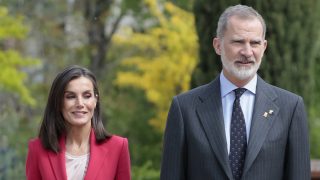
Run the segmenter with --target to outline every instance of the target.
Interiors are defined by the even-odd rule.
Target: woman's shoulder
[[[28,148],[30,152],[38,152],[45,151],[45,150],[42,145],[41,140],[38,138],[32,138],[34,139],[30,139],[28,143]]]
[[[116,135],[112,135],[108,140],[110,142],[118,144],[128,143],[128,139],[124,137]]]
[[[99,145],[104,145],[102,146],[117,148],[115,147],[122,148],[124,146],[128,146],[128,140],[127,138],[116,135],[113,135],[107,139],[101,144]]]
[[[41,146],[41,140],[38,138],[32,138],[34,139],[30,139],[28,144],[30,145],[28,146]]]

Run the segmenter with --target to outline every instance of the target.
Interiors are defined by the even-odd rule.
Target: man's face
[[[233,15],[229,20],[226,30],[222,38],[214,38],[213,45],[217,54],[221,56],[223,67],[223,72],[226,78],[236,85],[242,87],[252,79],[256,73],[261,63],[262,58],[267,45],[267,41],[263,38],[263,28],[261,22],[257,18],[247,19],[242,19]]]

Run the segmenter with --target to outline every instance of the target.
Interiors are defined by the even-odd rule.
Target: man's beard
[[[221,56],[221,60],[223,65],[223,68],[230,74],[231,74],[240,80],[244,80],[249,79],[254,76],[259,68],[261,61],[257,62],[254,58],[250,58],[250,59],[243,57],[235,61],[241,61],[243,62],[248,61],[254,62],[249,66],[237,66],[234,61],[226,60],[224,57],[226,56]]]

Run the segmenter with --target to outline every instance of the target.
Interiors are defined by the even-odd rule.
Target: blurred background
[[[130,146],[133,180],[148,180],[159,179],[162,145],[162,138],[168,110],[173,96],[194,87],[211,81],[221,70],[220,60],[212,48],[212,39],[215,35],[217,20],[222,11],[229,5],[244,4],[251,6],[258,10],[266,20],[268,47],[259,74],[268,82],[296,93],[304,98],[309,118],[311,153],[313,159],[320,158],[320,8],[320,1],[314,0],[194,0],[0,0],[0,180],[13,179],[25,179],[25,162],[28,140],[37,136],[50,86],[57,73],[69,65],[76,64],[87,67],[96,74],[100,87],[103,117],[106,127],[111,133],[128,137]]]

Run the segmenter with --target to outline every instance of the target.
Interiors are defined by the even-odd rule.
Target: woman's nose
[[[78,108],[82,108],[84,105],[83,106],[84,101],[81,97],[79,99],[78,97],[76,101],[76,105]]]

